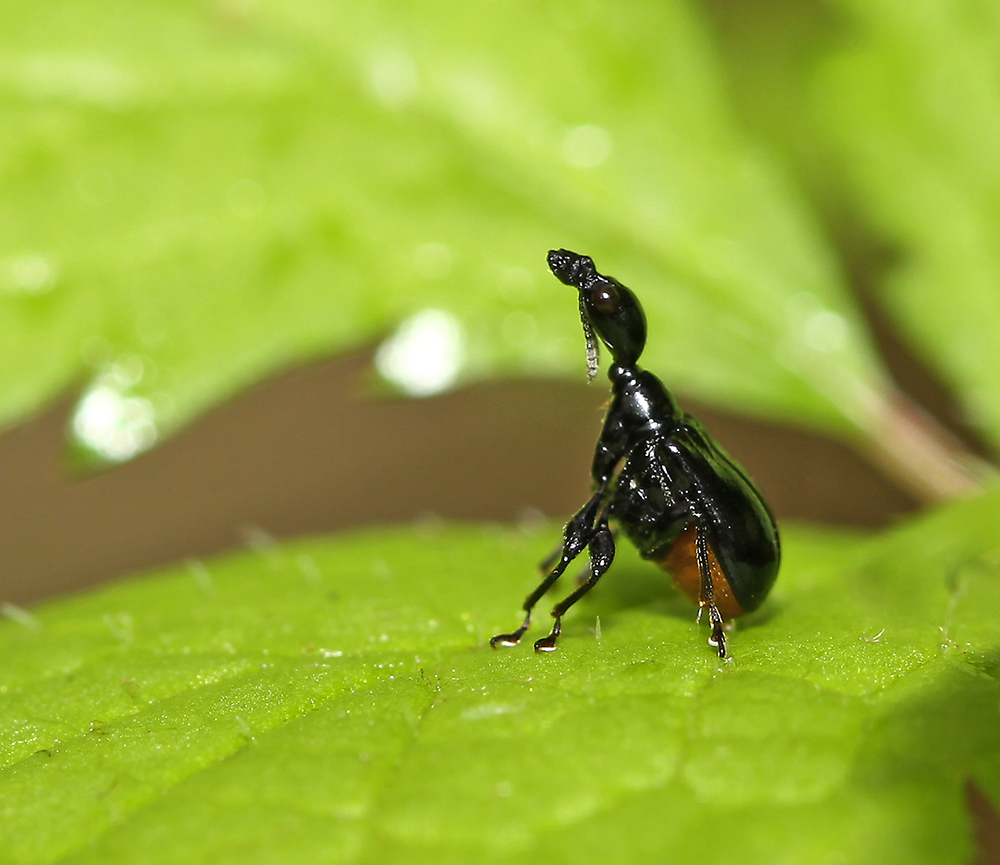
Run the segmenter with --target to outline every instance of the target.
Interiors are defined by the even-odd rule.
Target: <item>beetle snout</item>
[[[594,264],[590,257],[581,255],[565,249],[549,251],[547,258],[548,265],[555,276],[563,283],[581,289],[594,278]]]

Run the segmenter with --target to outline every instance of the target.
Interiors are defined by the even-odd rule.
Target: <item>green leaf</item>
[[[710,45],[684,3],[640,0],[588,12],[513,0],[476,7],[450,0],[406,4],[285,2],[88,3],[5,4],[0,14],[0,102],[6,141],[0,160],[0,329],[0,419],[14,419],[84,377],[90,384],[74,423],[78,437],[110,458],[125,458],[209,405],[282,365],[379,339],[407,315],[434,308],[455,316],[465,336],[464,378],[513,372],[583,374],[583,351],[573,298],[543,271],[545,250],[574,245],[635,288],[648,309],[651,337],[646,363],[685,390],[707,399],[845,432],[867,427],[884,380],[834,263],[807,210],[767,156],[746,141],[728,115]]]
[[[197,563],[47,605],[0,628],[0,858],[8,862],[498,862],[525,855],[550,861],[693,861],[711,850],[742,862],[967,862],[971,843],[961,784],[970,777],[993,796],[1000,794],[1000,592],[1000,549],[995,538],[1000,490],[874,538],[799,528],[786,530],[784,568],[771,600],[731,635],[732,660],[720,662],[665,575],[622,544],[614,569],[568,619],[559,653],[538,657],[527,645],[494,653],[487,638],[515,624],[519,600],[533,584],[533,567],[557,534],[490,527],[434,527],[373,531],[294,544]]]
[[[889,242],[899,246],[898,260],[881,291],[885,303],[925,356],[932,359],[961,399],[970,420],[996,444],[1000,440],[1000,344],[996,333],[1000,312],[1000,172],[996,156],[1000,148],[1000,95],[995,84],[1000,74],[1000,24],[996,4],[990,2],[950,3],[945,0],[921,3],[844,1],[837,4],[851,24],[849,35],[832,50],[815,93],[815,108],[822,121],[818,138],[830,149],[854,193],[853,204]]]

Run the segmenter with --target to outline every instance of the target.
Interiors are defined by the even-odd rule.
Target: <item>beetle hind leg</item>
[[[717,649],[718,655],[721,659],[727,657],[726,644],[725,627],[724,622],[717,608],[712,602],[708,604],[710,620],[712,627],[712,633],[708,641],[709,645]]]
[[[724,621],[715,601],[715,590],[713,582],[707,537],[702,526],[698,524],[696,532],[696,553],[700,579],[699,606],[697,619],[700,623],[702,613],[707,609],[712,630],[708,643],[717,650],[719,658],[725,658],[727,654]]]

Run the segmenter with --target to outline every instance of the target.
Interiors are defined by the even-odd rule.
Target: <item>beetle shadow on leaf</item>
[[[738,619],[738,626],[740,630],[748,630],[763,625],[767,624],[783,613],[783,603],[776,599],[770,598],[765,600],[762,606],[758,609],[750,613],[745,614]]]
[[[589,594],[585,601],[588,612],[598,615],[604,624],[613,624],[616,616],[621,612],[639,608],[674,618],[689,620],[696,614],[694,607],[676,588],[668,574],[655,566],[645,566],[640,563],[627,563],[620,567],[612,569]]]
[[[579,605],[589,613],[599,616],[603,625],[613,625],[617,615],[625,610],[640,609],[689,622],[697,616],[697,607],[677,589],[668,573],[655,566],[629,562],[608,572]],[[782,613],[782,604],[771,597],[757,610],[739,618],[737,626],[742,632],[766,624]],[[554,598],[569,594],[564,585],[561,590],[558,586],[549,595]]]

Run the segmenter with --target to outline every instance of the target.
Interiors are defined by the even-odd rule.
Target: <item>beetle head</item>
[[[563,249],[550,251],[548,255],[548,264],[554,275],[563,283],[577,288],[579,292],[581,318],[587,340],[588,374],[591,380],[596,375],[598,356],[598,344],[594,334],[607,346],[617,364],[629,367],[635,365],[644,347],[646,338],[646,323],[642,307],[633,292],[613,278],[597,273],[591,258]]]

